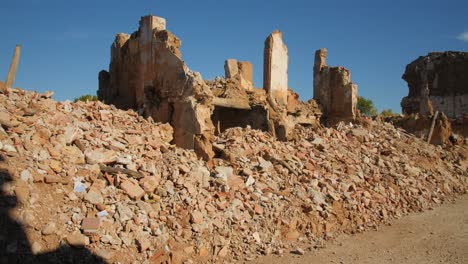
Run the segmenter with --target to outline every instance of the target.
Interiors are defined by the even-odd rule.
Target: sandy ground
[[[342,264],[357,263],[406,263],[410,264],[421,263],[453,263],[468,264],[468,195],[464,195],[453,204],[446,204],[434,210],[407,216],[393,222],[391,226],[385,226],[376,231],[371,231],[352,236],[341,236],[335,241],[326,243],[325,248],[300,256],[289,254],[280,257],[273,255],[261,258],[252,263],[276,264],[297,263],[338,263]]]

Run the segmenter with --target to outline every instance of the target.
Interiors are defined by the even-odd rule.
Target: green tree
[[[369,99],[367,99],[361,96],[358,96],[357,108],[358,108],[361,114],[369,116],[374,116],[378,114],[377,108],[374,105],[373,101]]]
[[[74,101],[75,103],[79,101],[87,102],[90,101],[98,101],[98,97],[95,95],[85,94],[87,95],[84,95],[74,99]]]
[[[382,116],[387,117],[396,116],[397,114],[398,113],[394,113],[391,109],[385,109],[379,114]]]

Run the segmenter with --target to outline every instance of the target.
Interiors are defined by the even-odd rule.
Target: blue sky
[[[55,0],[3,0],[0,9],[0,79],[5,79],[15,44],[22,44],[22,53],[15,85],[25,89],[38,91],[53,90],[57,100],[70,99],[88,93],[95,94],[98,84],[97,76],[100,70],[108,68],[111,44],[117,32],[131,33],[136,30],[141,16],[152,14],[167,18],[167,28],[182,40],[182,56],[190,68],[201,73],[206,80],[224,74],[223,64],[226,58],[251,61],[254,66],[254,79],[256,87],[262,87],[264,39],[275,29],[281,30],[289,51],[289,86],[299,93],[302,100],[307,100],[313,97],[312,73],[315,50],[324,47],[328,49],[327,64],[334,66],[341,65],[351,70],[352,79],[358,86],[359,94],[373,100],[379,109],[390,108],[400,113],[400,99],[408,94],[407,84],[401,78],[406,65],[418,57],[432,51],[458,50],[468,52],[468,1],[409,1],[353,1],[245,0],[227,1],[217,0],[195,1],[191,0],[179,1],[139,0],[135,1],[85,0],[77,1]]]

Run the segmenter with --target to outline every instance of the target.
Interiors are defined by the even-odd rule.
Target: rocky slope
[[[217,136],[214,146],[217,156],[211,165],[198,159],[194,152],[170,145],[173,130],[170,126],[143,119],[132,111],[122,111],[99,102],[77,103],[53,101],[50,93],[40,94],[12,89],[8,94],[0,94],[1,213],[2,229],[0,236],[0,263],[31,262],[43,259],[52,262],[88,262],[92,259],[110,263],[215,262],[234,262],[252,259],[261,254],[278,254],[292,250],[301,253],[341,233],[360,232],[412,212],[430,209],[466,192],[468,184],[468,149],[464,146],[447,150],[426,143],[386,123],[368,121],[358,125],[338,125],[337,129],[329,128],[316,129],[296,127],[294,140],[280,143],[267,133],[251,129],[232,128]]]

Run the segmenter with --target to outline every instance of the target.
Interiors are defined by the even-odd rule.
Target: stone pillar
[[[327,51],[324,47],[315,52],[315,56],[313,72],[313,92],[314,98],[321,106],[323,112],[325,113],[329,112],[330,98],[330,89],[324,89],[324,85],[321,83],[324,82],[321,73],[322,69],[326,67],[326,61]]]
[[[282,39],[282,33],[276,29],[265,41],[264,56],[264,82],[263,87],[266,91],[270,99],[274,100],[279,107],[286,106],[287,102],[288,78],[288,50]]]
[[[8,73],[6,80],[6,87],[8,87],[12,88],[13,86],[16,74],[20,56],[21,48],[21,46],[20,45],[16,45],[13,58],[12,59]]]
[[[164,18],[153,16],[146,16],[142,17],[139,23],[139,56],[140,62],[139,66],[140,68],[138,82],[136,88],[136,99],[137,109],[143,107],[145,101],[144,98],[144,93],[145,87],[152,86],[153,84],[154,69],[153,65],[153,59],[156,55],[152,53],[155,49],[154,46],[158,44],[154,42],[153,33],[154,31],[158,32],[161,31],[166,30],[166,21]]]

